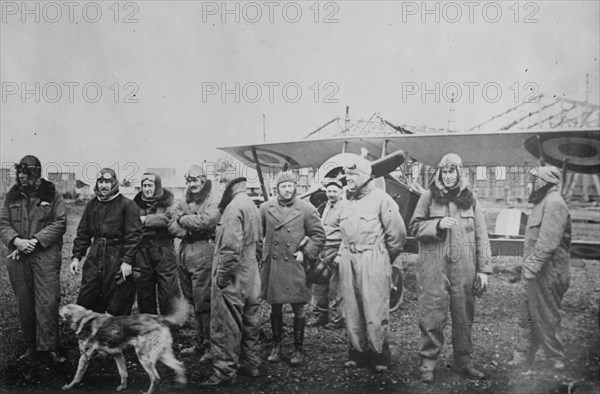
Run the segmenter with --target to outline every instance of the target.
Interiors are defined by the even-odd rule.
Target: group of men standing
[[[265,202],[258,210],[246,193],[245,177],[230,181],[221,197],[217,195],[201,166],[193,165],[185,175],[187,186],[185,200],[175,201],[171,192],[163,188],[159,174],[144,173],[141,182],[142,190],[131,201],[119,193],[119,182],[113,169],[101,169],[94,191],[97,196],[86,205],[74,239],[70,271],[76,273],[86,255],[77,303],[91,310],[118,315],[130,315],[136,294],[140,313],[169,314],[172,299],[182,295],[193,305],[198,331],[197,343],[182,353],[202,355],[201,361],[212,361],[214,373],[199,385],[216,386],[232,383],[238,373],[258,377],[260,360],[258,311],[260,298],[271,305],[272,348],[267,361],[281,362],[283,334],[283,304],[290,304],[293,311],[293,351],[289,360],[291,366],[304,363],[305,305],[313,298],[313,319],[308,326],[346,327],[348,342],[347,368],[370,365],[378,372],[387,372],[390,356],[388,329],[391,265],[401,253],[407,232],[396,203],[388,194],[374,186],[370,163],[357,155],[345,166],[346,198],[340,178],[326,179],[323,183],[328,199],[320,211],[297,196],[296,175],[285,171],[276,178],[276,198]],[[485,375],[473,366],[471,329],[474,318],[473,279],[485,288],[490,272],[489,243],[481,206],[462,177],[462,159],[451,153],[442,159],[430,187],[421,197],[409,226],[420,245],[417,275],[420,291],[421,381],[432,382],[436,365],[442,347],[448,307],[452,317],[452,340],[455,361],[461,373],[477,380]],[[33,156],[25,156],[17,166],[18,182],[7,195],[0,216],[0,234],[4,243],[13,251],[8,260],[9,275],[15,294],[27,349],[24,358],[41,351],[57,363],[65,360],[58,354],[58,316],[62,238],[66,230],[65,202],[51,183],[41,178],[41,163]],[[523,300],[522,317],[530,342],[516,350],[512,364],[531,363],[538,346],[542,346],[557,368],[563,368],[564,352],[557,331],[560,326],[560,304],[569,282],[570,217],[557,189],[561,174],[553,167],[540,167],[532,174],[534,210],[527,227],[523,274],[527,282],[527,293]],[[332,272],[331,278],[311,290],[308,275],[321,262]],[[182,240],[177,254],[172,238]]]

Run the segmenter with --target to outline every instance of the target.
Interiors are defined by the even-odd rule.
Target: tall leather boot
[[[203,342],[204,346],[204,353],[198,362],[203,363],[208,363],[212,362],[213,357],[210,344],[210,313],[201,313],[200,316],[202,323],[202,333],[204,340]]]
[[[294,317],[294,329],[293,333],[294,337],[294,352],[290,360],[290,366],[296,366],[301,365],[304,361],[304,356],[302,352],[302,347],[305,329],[305,317]]]
[[[267,361],[275,363],[280,361],[281,353],[281,345],[283,334],[283,315],[281,314],[277,315],[271,314],[271,325],[273,336],[273,348],[271,353]]]

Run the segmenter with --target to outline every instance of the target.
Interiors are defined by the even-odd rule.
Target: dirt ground
[[[505,365],[520,337],[518,325],[518,306],[523,283],[515,280],[518,258],[498,258],[494,264],[495,275],[491,278],[488,292],[476,304],[474,361],[488,375],[485,380],[479,381],[464,379],[453,370],[451,346],[444,346],[434,384],[424,385],[419,382],[418,363],[419,333],[417,323],[417,290],[415,274],[416,255],[402,255],[406,290],[404,303],[391,316],[391,337],[392,360],[388,374],[376,374],[369,369],[345,370],[342,365],[346,358],[346,340],[344,330],[329,331],[322,328],[307,328],[305,340],[306,364],[297,368],[290,368],[287,361],[291,353],[291,310],[286,311],[285,360],[277,365],[263,364],[263,376],[256,378],[239,377],[239,385],[210,391],[238,393],[300,392],[304,393],[393,392],[422,393],[600,393],[600,335],[598,329],[598,303],[600,296],[600,262],[588,260],[571,260],[571,286],[564,299],[562,332],[566,349],[566,369],[559,373],[549,369],[542,352],[538,353],[538,359],[531,370],[511,369]],[[69,359],[64,365],[52,365],[43,360],[21,363],[16,358],[26,350],[21,338],[14,296],[8,280],[5,262],[6,248],[2,245],[0,270],[0,392],[59,392],[61,386],[70,380],[75,372],[78,356],[77,344],[73,332],[61,323],[60,349]],[[187,386],[178,386],[171,371],[160,364],[158,370],[163,379],[158,392],[201,392],[197,384],[211,373],[210,367],[198,363],[198,357],[180,357],[180,350],[192,344],[194,327],[191,318],[184,327],[174,332],[176,356],[185,363],[188,379]],[[73,392],[114,392],[119,380],[116,366],[111,359],[97,357],[90,365],[82,383]],[[69,204],[69,219],[63,254],[64,261],[61,278],[62,304],[74,302],[78,291],[80,278],[70,276],[67,271],[71,245],[83,206]],[[128,392],[146,391],[150,381],[132,351],[126,356],[129,374]],[[600,223],[574,223],[574,239],[597,240],[600,233]],[[261,309],[261,329],[262,355],[265,362],[269,349],[270,327],[268,322],[269,308],[264,304]],[[495,216],[503,206],[485,204],[488,229],[492,231]],[[598,216],[598,207],[575,207],[591,214]]]

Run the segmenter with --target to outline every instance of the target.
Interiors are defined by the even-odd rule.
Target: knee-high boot
[[[267,360],[270,362],[279,362],[281,354],[281,344],[283,336],[283,314],[271,314],[271,325],[273,336],[273,348],[271,353]]]
[[[304,357],[302,351],[302,347],[305,329],[305,317],[294,317],[294,329],[293,333],[294,337],[294,352],[290,360],[290,366],[296,366],[302,364],[304,361]]]

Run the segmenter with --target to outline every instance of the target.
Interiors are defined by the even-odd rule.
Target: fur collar
[[[472,192],[468,186],[461,187],[451,190],[443,190],[438,187],[436,182],[431,182],[429,188],[431,192],[433,199],[437,202],[443,205],[447,204],[451,201],[455,203],[457,207],[463,210],[470,209],[473,205],[475,200],[474,196]]]
[[[236,195],[243,192],[246,192],[245,188],[245,184],[246,178],[236,178],[229,183],[224,191],[220,202],[218,206],[222,214],[226,208],[231,202]]]
[[[201,192],[195,193],[195,194],[188,191],[186,193],[186,203],[190,204],[188,203],[194,202],[199,205],[203,203],[209,195],[212,189],[212,182],[211,180],[207,180],[206,182],[200,191]]]
[[[51,203],[54,201],[56,188],[54,184],[40,177],[39,181],[39,185],[33,189],[32,196],[36,196],[40,198],[40,202],[46,202]],[[6,196],[6,202],[11,203],[15,202],[21,199],[23,196],[24,191],[19,182],[10,189]]]
[[[156,203],[156,207],[168,207],[173,204],[174,197],[173,193],[167,189],[163,189],[163,194],[160,198]],[[149,207],[155,205],[155,203],[149,203],[142,199],[143,194],[144,193],[140,192],[134,197],[134,201],[139,207],[144,208]]]

